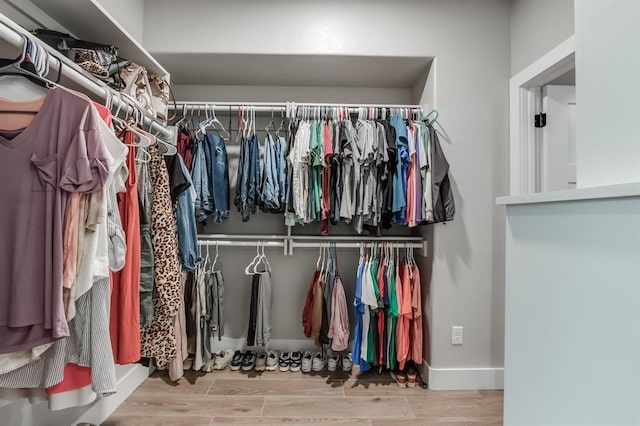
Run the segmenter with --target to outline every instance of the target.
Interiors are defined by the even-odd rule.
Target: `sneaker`
[[[290,371],[295,372],[300,371],[301,367],[302,356],[302,352],[296,351],[291,353]]]
[[[320,352],[317,352],[313,357],[312,366],[312,370],[315,372],[319,372],[323,370],[327,365],[327,357]]]
[[[312,368],[312,365],[313,355],[310,351],[306,351],[303,356],[301,366],[302,372],[307,373],[311,372]]]
[[[201,371],[206,372],[208,373],[213,371],[214,370],[215,358],[212,358],[203,364]]]
[[[340,356],[338,355],[333,355],[328,358],[327,368],[328,366],[328,371],[332,372],[336,372],[337,366],[340,360]]]
[[[219,352],[215,354],[215,361],[213,364],[213,370],[222,370],[226,368],[235,356],[234,352],[230,349]]]
[[[406,372],[407,382],[407,387],[411,388],[415,388],[416,387],[417,379],[417,372],[415,368],[412,367],[408,367]]]
[[[232,371],[236,371],[240,370],[242,364],[242,360],[245,354],[241,351],[240,350],[236,350],[233,355],[231,361],[230,368]]]
[[[260,372],[266,370],[266,366],[267,354],[263,352],[262,352],[257,355],[257,356],[255,364],[255,370]]]
[[[242,365],[241,367],[243,371],[249,371],[253,369],[255,365],[257,356],[256,352],[252,351],[247,351],[242,359],[241,363]]]
[[[350,353],[342,356],[342,368],[344,372],[349,372],[352,370],[353,364]]]
[[[183,361],[183,369],[184,371],[191,370],[193,366],[194,359],[191,355],[184,360]]]
[[[281,372],[289,371],[291,359],[289,358],[291,357],[290,352],[283,352],[280,354],[279,363],[279,368]]]
[[[267,353],[266,364],[266,370],[269,371],[273,371],[277,369],[279,361],[279,357],[277,352],[272,350]]]

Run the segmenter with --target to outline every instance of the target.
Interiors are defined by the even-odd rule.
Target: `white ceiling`
[[[277,55],[186,53],[151,53],[170,72],[172,82],[176,84],[205,85],[249,85],[272,86],[317,86],[340,87],[412,88],[415,83],[422,81],[429,68],[432,58],[426,57],[378,57],[331,55]]]

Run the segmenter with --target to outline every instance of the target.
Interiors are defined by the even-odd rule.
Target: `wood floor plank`
[[[344,391],[346,396],[395,396],[399,397],[412,396],[420,397],[426,390],[419,387],[411,388],[400,388],[396,382],[359,380],[349,380],[343,383]]]
[[[266,397],[262,417],[314,418],[318,417],[341,418],[383,418],[387,417],[402,418],[415,418],[405,398],[387,397],[354,397],[332,398],[298,397]]]
[[[489,421],[485,419],[452,418],[450,419],[416,419],[412,420],[400,419],[372,419],[371,422],[373,426],[502,426],[502,421],[497,422]]]
[[[344,396],[341,382],[335,382],[328,385],[317,380],[270,380],[266,379],[260,380],[228,379],[216,379],[208,393],[210,395],[258,396],[303,396],[326,397],[339,397]]]
[[[101,426],[132,426],[130,425],[142,426],[209,426],[213,416],[186,416],[180,417],[152,416],[124,415],[114,414],[106,421]]]
[[[503,413],[503,391],[433,391],[429,390],[422,396],[405,396],[416,417],[441,422],[463,422],[472,423],[501,424]]]
[[[207,395],[180,394],[169,395],[165,392],[159,391],[147,391],[138,389],[119,407],[115,414],[121,415],[160,416],[207,416],[211,417],[216,415],[229,416],[239,416],[244,415],[260,417],[264,403],[264,397],[232,397],[217,398]]]
[[[168,392],[169,395],[182,394],[198,394],[205,395],[214,381],[214,377],[210,374],[188,370],[185,375],[176,382],[170,381],[167,371],[156,371],[137,389],[148,390],[155,390],[161,392]]]
[[[279,380],[300,380],[301,376],[301,372],[289,372],[291,371],[282,372],[278,370],[272,371],[256,372],[258,371],[252,370],[247,372],[242,370],[236,371],[232,371],[228,368],[223,370],[214,371],[208,374],[212,376],[215,380],[216,378],[225,379],[249,379],[254,380],[258,379]]]
[[[251,424],[259,425],[306,424],[329,424],[335,426],[341,425],[348,426],[371,426],[371,422],[367,419],[349,419],[323,418],[286,418],[288,417],[278,418],[248,417],[214,417],[211,425]]]

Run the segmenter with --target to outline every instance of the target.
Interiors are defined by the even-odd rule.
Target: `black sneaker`
[[[291,360],[291,353],[289,352],[283,352],[280,354],[279,365],[279,370],[283,372],[288,371],[289,371]]]
[[[240,350],[236,350],[233,356],[231,361],[230,368],[231,370],[236,371],[240,369],[242,364],[242,360],[245,354],[241,351]]]
[[[296,351],[291,353],[290,370],[290,371],[295,372],[300,371],[301,367],[302,359],[302,353],[298,351]]]
[[[243,371],[249,371],[253,369],[255,365],[257,353],[253,351],[249,351],[244,354],[244,356],[241,362],[242,363],[242,367],[241,367]]]

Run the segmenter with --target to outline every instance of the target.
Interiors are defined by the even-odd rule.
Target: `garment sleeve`
[[[101,132],[98,128],[93,129],[80,129],[72,140],[64,160],[60,182],[61,189],[70,192],[80,192],[87,193],[94,192],[101,189],[104,185],[109,175],[109,162]]]

